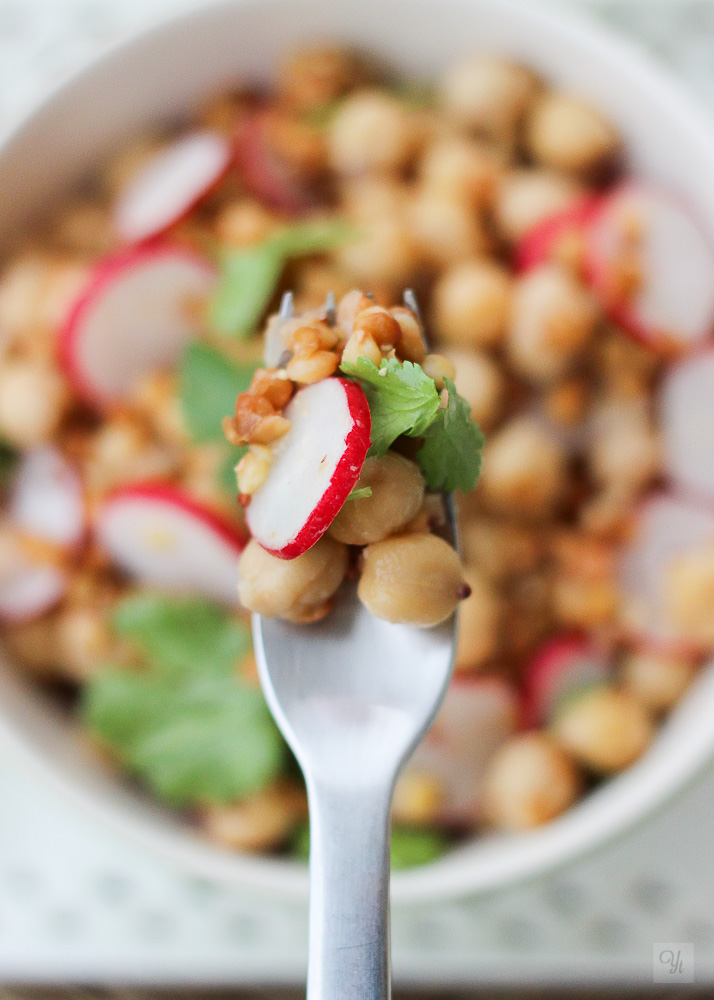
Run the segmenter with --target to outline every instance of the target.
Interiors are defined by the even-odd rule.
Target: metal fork
[[[433,720],[447,687],[452,668],[455,634],[454,620],[430,630],[388,623],[373,617],[357,599],[354,585],[345,585],[331,616],[316,625],[297,625],[253,615],[254,644],[262,687],[274,718],[298,760],[306,780],[310,814],[310,894],[308,1000],[386,1000],[391,994],[389,939],[389,862],[390,808],[396,778]],[[454,514],[450,498],[445,499],[447,519],[455,542]],[[405,292],[405,304],[418,311],[413,295]],[[334,322],[334,302],[327,302],[325,313]]]

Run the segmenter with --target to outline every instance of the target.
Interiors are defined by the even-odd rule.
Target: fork
[[[253,616],[254,645],[261,683],[272,714],[302,768],[307,788],[310,817],[310,898],[307,1000],[386,1000],[391,994],[389,934],[389,850],[391,801],[396,778],[429,727],[443,698],[452,669],[455,634],[455,619],[429,630],[394,624],[373,617],[357,599],[355,584],[344,585],[330,617],[318,624],[297,626],[281,620]],[[450,496],[444,499],[449,528],[455,543],[455,520]],[[334,299],[329,298],[324,309],[329,323],[334,323]],[[419,315],[414,294],[406,291],[403,301]],[[291,316],[292,299],[284,299],[281,317]]]

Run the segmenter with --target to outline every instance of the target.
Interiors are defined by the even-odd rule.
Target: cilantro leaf
[[[368,498],[372,496],[372,488],[368,486],[359,488],[355,487],[348,495],[345,502],[364,498]]]
[[[130,771],[140,777],[164,800],[179,805],[210,802],[229,803],[258,791],[276,778],[286,762],[286,748],[258,689],[240,678],[236,666],[251,647],[247,629],[237,620],[208,600],[143,593],[122,600],[115,609],[112,621],[118,633],[135,641],[148,660],[142,671],[107,668],[94,675],[83,691],[82,713],[88,727],[107,744]]]
[[[473,489],[480,473],[482,451],[484,440],[478,425],[471,418],[469,405],[458,393],[453,382],[445,378],[445,384],[448,391],[448,405],[438,412],[433,422],[426,432],[424,443],[416,457],[429,489],[449,492],[458,489],[468,493]]]
[[[4,488],[7,484],[14,469],[17,459],[17,453],[8,445],[3,441],[0,440],[0,488]]]
[[[134,593],[118,602],[113,610],[112,625],[117,633],[135,643],[149,661],[161,670],[170,672],[194,669],[196,664],[209,663],[217,669],[234,670],[237,664],[250,649],[250,636],[245,626],[211,601],[206,599],[177,597],[148,591]]]
[[[252,334],[275,293],[286,262],[292,258],[327,252],[354,236],[354,228],[342,220],[332,218],[297,223],[280,229],[261,243],[243,250],[223,253],[219,281],[210,305],[209,318],[212,327],[220,334],[244,338]]]
[[[237,396],[248,389],[258,364],[236,364],[206,343],[195,341],[186,346],[180,366],[179,397],[182,412],[188,429],[194,440],[200,442],[223,440],[222,421],[225,416],[233,414]]]
[[[402,363],[395,358],[383,359],[379,368],[368,358],[358,358],[356,362],[341,365],[341,371],[358,380],[366,395],[370,410],[372,424],[370,453],[378,456],[383,455],[396,438],[403,434],[416,437],[423,436],[436,415],[439,405],[439,396],[433,379],[429,378],[418,364],[407,361]]]
[[[165,674],[155,668],[140,672],[109,668],[93,676],[83,693],[83,718],[91,730],[111,747],[125,766],[148,784],[163,800],[178,805],[213,802],[229,803],[255,793],[273,781],[281,771],[285,758],[285,747],[258,688],[241,681],[234,669],[202,660],[178,675]]]

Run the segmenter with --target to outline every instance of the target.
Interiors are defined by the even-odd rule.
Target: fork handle
[[[389,841],[391,792],[373,789],[346,792],[332,787],[318,786],[309,789],[311,831],[309,949],[307,1000],[387,1000],[391,995],[389,928]]]

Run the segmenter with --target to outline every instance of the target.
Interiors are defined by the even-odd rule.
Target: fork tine
[[[285,320],[291,318],[293,315],[293,295],[292,291],[285,291],[281,300],[279,315],[280,319]]]
[[[406,289],[403,293],[403,304],[413,312],[419,324],[421,332],[421,338],[427,351],[429,350],[429,342],[425,325],[423,319],[422,313],[415,293],[413,289]]]
[[[325,304],[326,319],[329,326],[331,327],[335,326],[337,319],[337,307],[335,295],[333,292],[329,292],[326,297]]]

